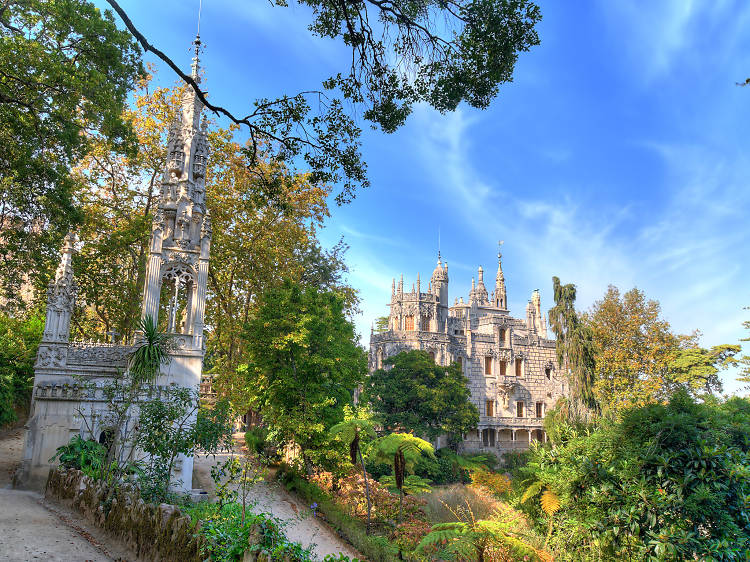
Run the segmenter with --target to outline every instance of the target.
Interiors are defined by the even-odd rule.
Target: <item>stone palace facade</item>
[[[472,287],[466,303],[461,296],[450,307],[448,295],[448,265],[439,258],[426,291],[422,292],[419,274],[410,292],[404,289],[403,274],[398,284],[393,279],[388,330],[370,335],[369,372],[383,367],[385,359],[402,351],[417,349],[427,351],[439,365],[446,365],[455,362],[459,364],[468,380],[472,400],[479,412],[480,419],[478,428],[464,436],[463,447],[464,451],[486,451],[501,455],[509,451],[528,448],[532,440],[546,440],[543,424],[544,413],[568,390],[565,378],[557,367],[554,340],[548,339],[545,319],[542,313],[539,292],[535,289],[527,306],[525,319],[514,319],[508,311],[506,289],[501,260],[502,255],[498,252],[498,266],[494,290],[490,295],[484,283],[483,268],[479,267],[477,280],[472,279]]]
[[[182,100],[180,110],[169,131],[166,167],[161,181],[159,198],[153,221],[142,306],[142,317],[150,316],[173,336],[172,359],[156,380],[156,390],[173,384],[199,391],[204,353],[203,333],[211,233],[210,217],[205,207],[205,175],[208,152],[206,124],[200,122],[203,104],[190,88]],[[107,413],[103,387],[116,373],[125,371],[134,346],[127,344],[70,341],[70,326],[77,290],[72,268],[75,239],[71,233],[66,239],[55,278],[49,283],[45,327],[36,360],[30,416],[26,426],[26,439],[22,466],[15,479],[16,486],[44,488],[50,466],[50,458],[76,434],[103,442],[112,428],[107,426]],[[179,454],[174,470],[174,479],[183,491],[191,491],[193,458]],[[198,51],[201,41],[196,37],[192,77],[199,82]]]

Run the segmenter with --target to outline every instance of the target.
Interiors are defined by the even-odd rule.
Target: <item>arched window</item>
[[[404,330],[407,331],[414,331],[415,326],[414,319],[414,315],[410,315],[405,317],[404,326]]]

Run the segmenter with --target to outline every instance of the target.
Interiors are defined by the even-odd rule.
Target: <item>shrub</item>
[[[478,470],[471,473],[471,486],[475,488],[480,488],[485,489],[497,497],[504,496],[512,489],[511,480],[507,475],[499,473],[495,473],[484,470]]]
[[[314,558],[311,549],[305,549],[298,543],[289,541],[283,533],[283,522],[267,514],[247,513],[243,524],[241,506],[235,503],[227,504],[221,507],[217,504],[201,503],[185,510],[186,512],[197,525],[197,533],[204,537],[202,554],[217,562],[232,562],[241,560],[249,545],[251,551],[265,553],[272,560],[280,560],[287,556],[295,562],[312,562]]]
[[[294,492],[310,504],[317,503],[317,508],[324,516],[327,521],[360,552],[372,562],[391,562],[398,554],[397,548],[390,544],[386,537],[366,535],[366,526],[361,519],[354,517],[337,503],[326,493],[313,483],[306,481],[297,473],[288,467],[282,466],[278,473],[278,477],[288,490]]]
[[[60,463],[64,468],[80,470],[90,477],[95,478],[99,478],[101,468],[105,460],[106,448],[96,441],[90,439],[85,440],[79,435],[75,435],[68,444],[57,448],[55,455],[50,459],[50,463],[59,458]]]
[[[663,560],[700,559],[735,560],[750,557],[750,521],[746,498],[750,497],[750,457],[746,430],[750,421],[750,400],[734,399],[724,404],[697,403],[685,393],[677,393],[667,405],[653,404],[625,411],[620,421],[568,434],[569,438],[550,449],[536,447],[531,449],[529,463],[518,472],[526,481],[554,492],[560,500],[560,510],[555,514],[551,544],[565,557],[608,559],[658,559]],[[542,529],[550,519],[542,513],[540,503],[536,501],[523,505]]]

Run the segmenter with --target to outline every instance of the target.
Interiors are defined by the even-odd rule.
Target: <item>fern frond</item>
[[[542,490],[543,484],[541,481],[536,481],[529,486],[524,493],[521,499],[521,503],[525,503],[527,501],[531,498],[535,496]]]
[[[558,496],[552,490],[546,489],[542,494],[540,500],[541,506],[544,512],[549,516],[553,516],[560,508],[560,500]]]

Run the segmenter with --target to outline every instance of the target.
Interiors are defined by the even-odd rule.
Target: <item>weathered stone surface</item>
[[[204,351],[203,333],[211,236],[210,218],[205,205],[205,168],[208,151],[206,126],[199,121],[203,105],[193,92],[186,92],[176,119],[170,128],[167,150],[168,161],[161,180],[161,189],[154,216],[141,315],[158,320],[161,302],[169,301],[170,305],[161,313],[167,316],[168,330],[173,336],[172,362],[156,383],[160,385],[174,384],[199,391]],[[70,341],[70,322],[77,290],[72,268],[75,238],[71,233],[66,237],[56,275],[49,285],[45,327],[37,355],[33,390],[22,465],[14,481],[15,486],[41,490],[44,485],[54,452],[77,434],[99,442],[111,428],[108,424],[101,386],[127,367],[134,346],[114,343]],[[190,493],[192,483],[192,457],[180,454],[177,460],[174,479],[183,492]]]
[[[189,517],[183,516],[177,507],[165,504],[157,506],[145,503],[134,486],[124,485],[116,489],[109,488],[104,482],[93,480],[78,470],[52,469],[49,473],[45,494],[47,498],[60,502],[83,515],[89,522],[105,530],[114,538],[120,541],[138,556],[138,560],[149,561],[179,562],[202,561],[200,553],[202,539],[195,536],[195,530]]]

